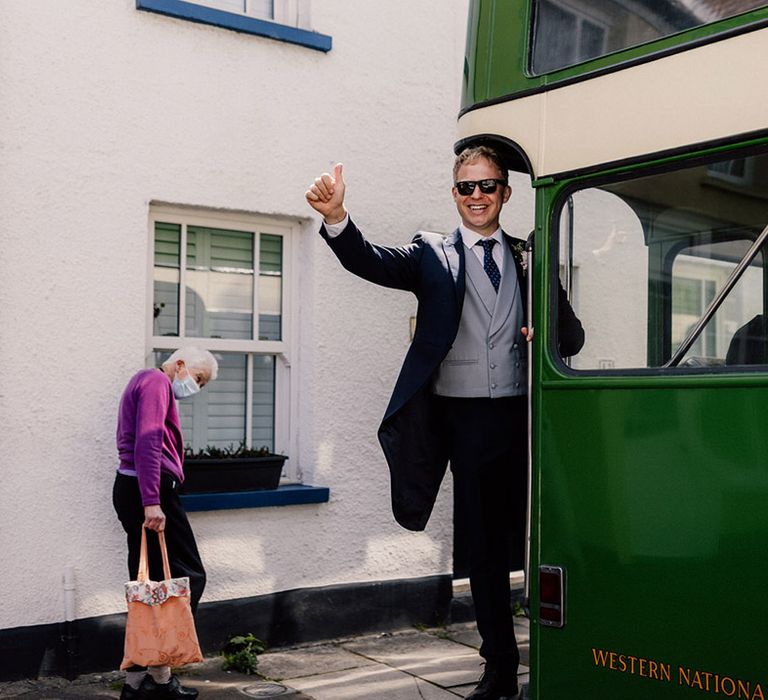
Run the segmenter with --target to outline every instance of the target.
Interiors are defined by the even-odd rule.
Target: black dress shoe
[[[165,684],[160,684],[154,681],[151,675],[147,674],[140,689],[143,693],[142,700],[194,700],[198,695],[198,690],[188,687],[182,686],[176,676],[171,676],[171,680]]]
[[[517,697],[519,692],[516,674],[502,670],[498,665],[486,664],[486,667],[478,685],[475,689],[465,700],[513,700]]]
[[[143,689],[143,682],[139,689],[135,689],[126,683],[123,686],[120,696],[120,700],[143,700],[144,697],[142,687]]]

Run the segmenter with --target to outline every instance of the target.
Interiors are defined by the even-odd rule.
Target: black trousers
[[[523,530],[526,486],[527,402],[525,397],[487,398],[458,398],[436,397],[449,455],[456,500],[464,512],[470,551],[469,558],[469,576],[478,629],[482,642],[480,653],[487,661],[496,662],[515,672],[519,663],[519,654],[515,637],[509,585],[511,538],[522,534]]]
[[[160,505],[166,517],[165,538],[172,578],[189,576],[192,612],[196,611],[206,583],[206,575],[191,527],[178,495],[179,483],[170,475],[161,471],[160,494]],[[144,511],[139,490],[137,478],[117,473],[113,489],[113,505],[127,536],[129,578],[134,581],[138,572],[142,525],[144,521]],[[148,559],[150,580],[163,580],[162,560],[157,535],[154,531],[147,530]]]

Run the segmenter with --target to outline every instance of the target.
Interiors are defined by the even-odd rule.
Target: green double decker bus
[[[768,698],[768,245],[768,80],[768,3],[744,0],[472,0],[457,147],[487,143],[503,151],[512,169],[529,174],[536,194],[535,228],[529,246],[530,319],[536,333],[532,348],[529,507],[525,590],[531,622],[529,697],[536,700]],[[556,322],[558,277],[586,331],[586,345],[576,357],[559,356]]]

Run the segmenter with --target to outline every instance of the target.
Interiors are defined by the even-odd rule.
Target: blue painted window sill
[[[282,506],[292,505],[322,503],[329,501],[329,488],[297,484],[290,484],[271,490],[213,493],[200,493],[180,495],[182,503],[186,512]]]
[[[332,36],[273,22],[237,14],[180,0],[136,0],[136,8],[194,22],[202,23],[253,35],[261,36],[326,52],[332,49]]]

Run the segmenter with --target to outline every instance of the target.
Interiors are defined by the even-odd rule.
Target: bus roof
[[[768,7],[761,8],[543,75],[533,75],[529,61],[533,12],[533,3],[492,3],[476,0],[471,3],[465,72],[464,103],[459,122],[459,145],[484,140],[507,146],[511,168],[529,172],[535,178],[559,176],[651,155],[661,155],[700,144],[766,134],[765,88],[754,72],[768,59]],[[719,0],[719,11],[726,14],[755,0]],[[704,0],[686,0],[686,5],[702,10]],[[568,0],[568,8],[595,4]],[[540,0],[541,4],[556,5],[563,0]]]

